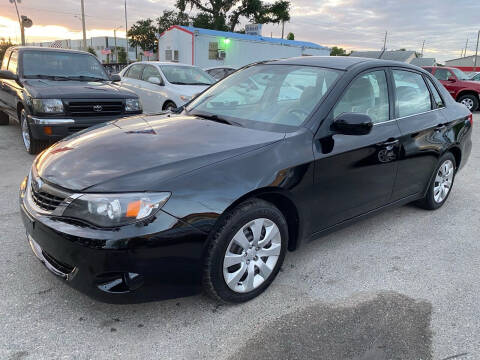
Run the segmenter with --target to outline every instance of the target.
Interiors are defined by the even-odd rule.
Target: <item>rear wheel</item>
[[[31,154],[37,154],[46,147],[48,143],[34,138],[32,136],[25,109],[21,109],[20,114],[20,122],[22,138],[26,151]]]
[[[9,117],[6,113],[2,112],[0,112],[0,125],[8,125],[9,123]]]
[[[458,100],[458,102],[463,104],[472,112],[477,110],[479,105],[479,99],[477,95],[471,94],[465,94],[467,95],[462,95]]]
[[[239,303],[247,301],[261,294],[272,282],[280,269],[285,256],[288,240],[288,230],[286,221],[282,214],[276,207],[269,203],[258,199],[252,199],[241,204],[230,212],[210,237],[210,242],[204,266],[203,282],[206,293],[215,299],[225,302]]]
[[[455,158],[452,153],[448,152],[441,157],[438,166],[437,166],[425,198],[419,201],[418,205],[424,209],[433,210],[440,208],[447,200],[453,186],[456,170],[456,163]]]

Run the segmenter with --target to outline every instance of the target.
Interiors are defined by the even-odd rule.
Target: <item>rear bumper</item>
[[[111,303],[134,303],[180,297],[194,294],[200,292],[203,247],[207,235],[160,210],[157,214],[156,219],[149,224],[140,226],[136,225],[128,226],[124,229],[108,230],[93,229],[81,224],[60,221],[50,217],[29,211],[28,206],[22,199],[20,206],[22,219],[26,230],[28,241],[34,253],[54,275],[74,288],[100,301]]]
[[[40,140],[47,141],[51,140],[56,141],[92,126],[125,117],[134,116],[139,114],[125,114],[114,116],[83,117],[77,118],[72,118],[68,117],[64,118],[51,118],[39,117],[28,115],[28,121],[33,138]],[[45,131],[45,127],[49,127],[51,132],[50,134]]]

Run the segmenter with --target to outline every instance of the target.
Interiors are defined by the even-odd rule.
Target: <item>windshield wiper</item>
[[[191,115],[199,117],[203,119],[205,119],[221,123],[243,127],[243,125],[237,122],[225,119],[220,117],[216,115],[210,115],[198,113],[192,113]]]
[[[55,81],[60,80],[64,81],[71,80],[70,77],[55,75],[50,75],[37,74],[33,75],[26,75],[25,78],[38,79],[42,79],[57,80]]]
[[[72,80],[89,81],[107,81],[109,80],[104,78],[98,77],[88,76],[82,75],[78,75],[80,76],[69,76],[68,78]]]

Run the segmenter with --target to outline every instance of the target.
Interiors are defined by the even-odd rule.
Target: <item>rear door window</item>
[[[442,98],[437,89],[431,80],[427,78],[427,83],[428,83],[432,93],[435,104],[437,108],[440,108],[445,106]]]
[[[438,68],[437,68],[434,75],[436,79],[443,81],[447,81],[449,77],[452,77],[453,75],[448,69]]]
[[[393,74],[395,85],[396,108],[398,117],[405,117],[425,112],[431,110],[432,108],[430,93],[424,80],[421,74],[409,71],[399,70],[393,70]]]

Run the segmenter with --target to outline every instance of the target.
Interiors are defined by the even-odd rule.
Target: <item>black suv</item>
[[[20,122],[24,146],[29,153],[35,154],[51,143],[95,124],[142,112],[141,104],[137,95],[114,84],[121,79],[116,75],[109,76],[96,57],[86,52],[52,48],[30,47],[11,47],[5,52],[0,71],[0,125],[7,125],[10,117]]]

